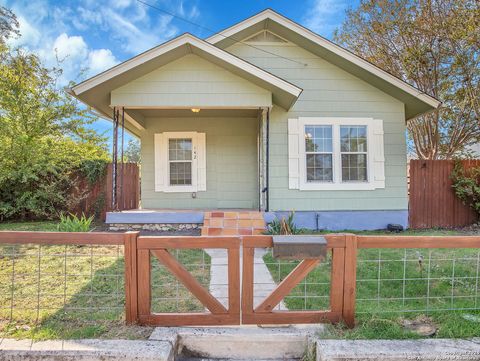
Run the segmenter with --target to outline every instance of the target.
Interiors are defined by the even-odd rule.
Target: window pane
[[[192,185],[192,171],[191,173],[192,166],[192,162],[170,162],[170,185]]]
[[[332,154],[306,154],[307,176],[307,182],[326,181],[333,181],[332,160]]]
[[[341,146],[341,152],[367,152],[367,126],[340,126]]]
[[[169,139],[169,160],[192,160],[192,139]]]
[[[305,144],[306,152],[320,152],[325,153],[332,152],[332,130],[331,126],[305,126]]]
[[[367,154],[342,154],[341,158],[342,164],[342,180],[347,182],[350,181],[367,181]]]

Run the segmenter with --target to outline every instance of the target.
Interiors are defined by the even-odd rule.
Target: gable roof
[[[292,106],[302,91],[302,89],[223,50],[190,34],[186,33],[147,51],[109,69],[74,86],[69,90],[71,94],[90,106],[110,117],[110,92],[115,89],[187,54],[193,53],[234,73],[263,88],[271,91],[274,102],[288,110]]]
[[[270,9],[267,9],[206,39],[210,43],[220,48],[224,49],[245,38],[264,29],[269,30],[285,39],[294,43],[338,66],[348,72],[367,82],[404,103],[405,105],[406,118],[410,119],[435,109],[441,105],[440,101],[358,56],[349,51]]]

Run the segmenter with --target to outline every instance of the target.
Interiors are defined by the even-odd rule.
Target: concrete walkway
[[[228,307],[228,264],[227,251],[222,249],[209,249],[205,251],[211,256],[210,283],[209,289],[211,294],[221,302],[224,306]],[[254,307],[260,304],[277,286],[272,277],[266,265],[263,260],[266,251],[262,249],[256,249],[254,259]],[[282,301],[276,309],[287,310],[285,305]],[[242,256],[240,256],[240,264],[242,268]]]

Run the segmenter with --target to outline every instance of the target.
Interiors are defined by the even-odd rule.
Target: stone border
[[[149,231],[168,231],[189,230],[193,230],[201,228],[202,224],[192,223],[183,224],[161,223],[134,224],[118,223],[113,223],[108,225],[110,231],[142,231],[140,230]]]

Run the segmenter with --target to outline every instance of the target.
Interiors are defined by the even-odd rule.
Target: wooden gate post
[[[138,323],[138,304],[137,281],[138,280],[137,273],[137,239],[139,235],[139,232],[126,232],[124,235],[124,252],[125,274],[125,315],[127,324],[133,324]]]
[[[357,236],[354,234],[345,234],[345,265],[344,278],[343,311],[342,313],[343,319],[347,326],[353,328],[355,324],[355,313],[356,291],[356,280],[357,258]]]

